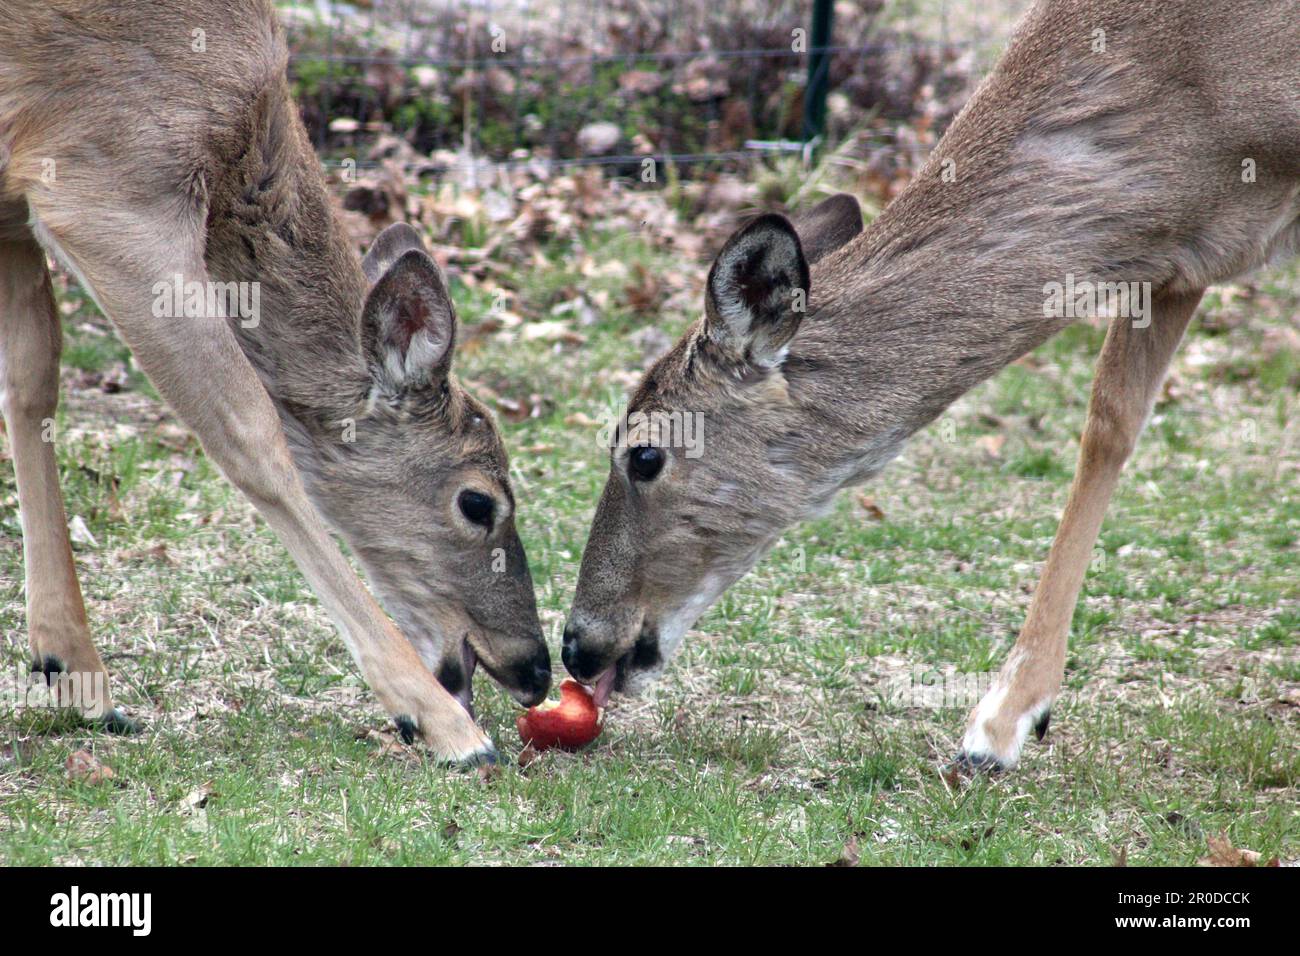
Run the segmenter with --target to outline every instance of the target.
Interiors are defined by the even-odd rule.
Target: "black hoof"
[[[483,748],[466,757],[462,758],[457,762],[457,766],[468,769],[486,766],[496,766],[499,761],[499,756],[494,745],[489,744]]]
[[[394,716],[394,723],[402,742],[409,745],[415,742],[417,735],[417,726],[414,720],[410,716],[404,715]]]
[[[989,754],[972,754],[962,750],[945,769],[950,772],[955,771],[971,774],[1004,772],[1006,768],[998,759]]]
[[[494,745],[489,743],[485,747],[459,758],[442,760],[439,765],[446,769],[464,771],[495,767],[499,761],[499,757]]]
[[[1050,709],[1042,715],[1035,724],[1033,729],[1040,743],[1046,735],[1050,721],[1051,714]]]
[[[120,735],[132,735],[142,732],[143,725],[137,720],[130,717],[119,707],[114,707],[105,715],[92,721],[96,725],[105,732]]]
[[[463,769],[494,765],[498,763],[498,755],[494,746],[490,742],[485,747],[466,756],[441,761],[442,765],[450,768]],[[416,743],[418,736],[418,728],[413,718],[407,715],[397,715],[393,720],[399,736],[403,743],[410,745]]]

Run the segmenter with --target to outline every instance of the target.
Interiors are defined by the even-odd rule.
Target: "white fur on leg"
[[[1052,696],[1045,698],[1017,717],[1013,739],[1000,751],[994,742],[988,726],[997,718],[1008,692],[1008,685],[1002,681],[986,694],[977,707],[962,742],[961,752],[975,764],[994,762],[1003,769],[1012,769],[1017,765],[1024,742],[1030,731],[1050,709],[1053,702]]]

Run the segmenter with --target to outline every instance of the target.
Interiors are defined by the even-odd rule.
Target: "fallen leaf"
[[[523,327],[521,336],[524,341],[559,341],[567,344],[578,345],[584,344],[586,340],[584,336],[572,330],[565,322],[558,320],[548,320],[529,323]]]
[[[601,423],[581,412],[576,412],[567,416],[564,421],[565,425],[573,427],[586,428],[594,428],[599,427]]]
[[[89,785],[97,785],[112,780],[115,776],[113,770],[87,751],[80,750],[73,753],[67,758],[65,766],[70,779],[82,782]]]
[[[1007,437],[1002,434],[991,434],[982,436],[976,440],[977,447],[982,448],[991,458],[1000,458],[1000,453]]]
[[[856,835],[851,835],[838,859],[825,865],[828,867],[855,867],[859,865],[860,857],[860,852],[857,837]]]
[[[98,548],[98,543],[82,517],[75,514],[69,522],[69,535],[73,543],[85,545],[94,548]]]
[[[995,829],[992,825],[984,830],[961,838],[959,844],[963,850],[968,851],[972,850],[981,842],[993,834]]]
[[[643,264],[637,263],[634,268],[634,282],[624,287],[624,299],[632,312],[643,315],[654,314],[664,299],[665,291],[658,275]]]
[[[885,521],[885,515],[883,511],[872,497],[865,495],[860,495],[858,501],[861,506],[866,512],[870,519],[876,521]]]
[[[525,400],[518,400],[499,395],[495,403],[503,418],[512,423],[518,423],[541,416],[541,399],[539,395],[531,395]]]
[[[377,753],[381,756],[396,756],[408,760],[416,751],[411,747],[398,740],[395,732],[391,730],[377,730],[371,727],[363,734],[358,735],[358,739],[364,739],[377,744]]]
[[[1225,832],[1216,837],[1207,837],[1209,855],[1199,860],[1198,865],[1213,867],[1251,867],[1262,866],[1271,867],[1280,866],[1277,857],[1261,863],[1262,855],[1256,851],[1234,847]]]
[[[196,811],[205,809],[212,793],[212,785],[210,780],[189,793],[180,803],[181,813],[192,813]]]

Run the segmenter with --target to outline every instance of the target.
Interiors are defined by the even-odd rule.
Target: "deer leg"
[[[1022,744],[1031,728],[1042,738],[1064,673],[1069,628],[1077,600],[1108,503],[1150,412],[1170,361],[1202,294],[1198,291],[1190,294],[1155,296],[1150,325],[1137,329],[1129,319],[1112,319],[1098,363],[1077,468],[1064,513],[1022,629],[994,685],[970,714],[957,762],[975,769],[1010,769],[1018,762]]]
[[[113,731],[136,730],[134,723],[110,702],[107,671],[93,643],[74,564],[53,446],[54,415],[58,399],[61,333],[44,254],[32,237],[0,240],[0,396],[14,463],[23,536],[27,620],[33,672],[41,672],[61,705],[71,707]]]
[[[157,283],[165,287],[177,277],[206,289],[208,278],[202,255],[202,217],[179,221],[158,209],[135,216],[113,208],[100,217],[83,209],[76,218],[61,216],[56,230],[47,219],[37,233],[79,272],[134,353],[134,357],[162,395],[199,438],[209,458],[247,496],[279,536],[337,626],[358,667],[408,742],[419,736],[442,760],[463,765],[496,761],[495,749],[464,708],[438,683],[406,639],[387,618],[351,568],[307,498],[289,452],[274,404],[241,350],[224,317],[154,316]],[[78,223],[114,220],[120,228],[87,232]]]

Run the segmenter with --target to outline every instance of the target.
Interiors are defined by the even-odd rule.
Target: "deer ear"
[[[361,323],[362,345],[376,381],[392,392],[428,385],[443,378],[450,368],[456,325],[455,312],[441,271],[433,260],[421,249],[408,249],[389,264],[375,282],[365,302]]]
[[[375,239],[363,260],[362,265],[367,282],[373,286],[388,269],[406,252],[412,250],[424,251],[423,242],[418,232],[407,223],[395,223],[382,231]]]
[[[798,328],[806,308],[809,289],[809,269],[796,231],[784,217],[769,213],[756,219],[730,237],[712,266],[707,280],[705,329],[709,338],[738,361],[762,367],[775,367],[783,361],[785,349]]]
[[[850,194],[840,193],[829,198],[795,218],[794,224],[801,241],[803,250],[809,264],[815,263],[846,244],[863,231],[862,213],[857,199]]]

